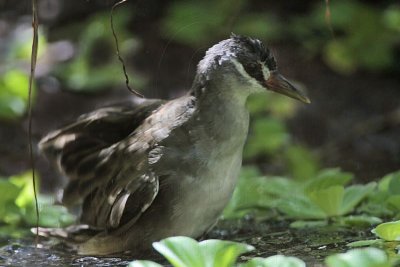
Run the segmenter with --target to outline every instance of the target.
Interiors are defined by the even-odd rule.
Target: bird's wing
[[[69,177],[69,182],[64,190],[63,203],[70,206],[77,205],[82,205],[81,222],[100,229],[112,229],[137,219],[151,204],[158,192],[158,178],[149,167],[149,163],[156,161],[161,155],[157,146],[161,141],[168,137],[171,131],[189,119],[194,109],[194,101],[189,96],[169,102],[153,101],[133,109],[121,108],[104,108],[83,116],[77,122],[57,131],[51,133],[40,142],[40,148],[51,158],[55,159],[59,167]]]

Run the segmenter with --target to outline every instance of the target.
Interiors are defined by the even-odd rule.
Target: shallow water
[[[258,223],[252,220],[243,220],[239,221],[223,221],[219,223],[217,227],[208,234],[206,238],[210,238],[227,239],[242,242],[253,245],[257,250],[240,257],[240,261],[245,261],[255,256],[262,257],[267,257],[272,255],[281,254],[298,257],[305,261],[309,267],[323,266],[323,261],[325,257],[331,254],[346,251],[347,249],[346,244],[357,240],[368,239],[372,236],[369,229],[363,228],[352,229],[335,227],[331,226],[325,227],[302,229],[291,229],[288,222],[268,222]],[[48,240],[41,240],[39,248],[35,248],[33,237],[25,239],[6,239],[0,240],[0,244],[4,244],[0,249],[0,266],[7,266],[94,266],[127,266],[133,259],[125,255],[120,255],[106,258],[85,256],[76,255],[75,253],[54,239]],[[165,265],[166,263],[160,258],[154,258],[153,260]]]

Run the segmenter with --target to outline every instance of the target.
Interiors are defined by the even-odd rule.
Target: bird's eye
[[[247,64],[243,64],[244,68],[249,75],[257,80],[261,82],[265,80],[264,79],[262,71],[261,65],[257,63],[249,63]]]

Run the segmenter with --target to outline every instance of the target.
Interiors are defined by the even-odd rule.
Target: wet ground
[[[289,227],[289,222],[268,222],[258,223],[252,220],[243,220],[241,221],[222,221],[206,238],[228,239],[253,245],[257,250],[241,256],[239,261],[245,261],[253,257],[267,257],[272,255],[281,254],[288,256],[295,256],[305,261],[308,267],[314,267],[323,266],[324,258],[329,255],[336,253],[347,251],[347,244],[354,241],[373,238],[369,228],[356,228],[352,229],[329,226],[314,228],[293,229]],[[127,266],[133,259],[125,255],[114,257],[101,258],[88,256],[84,257],[75,254],[60,243],[55,243],[55,240],[42,240],[40,248],[35,249],[33,237],[25,239],[2,240],[2,247],[0,250],[0,266],[102,266]],[[164,265],[168,264],[159,257],[150,260],[156,261]]]

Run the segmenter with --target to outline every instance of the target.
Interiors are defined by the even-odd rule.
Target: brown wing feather
[[[121,212],[116,212],[118,206],[122,207],[122,194],[131,194],[143,184],[152,187],[158,187],[158,182],[151,184],[143,182],[141,177],[145,174],[147,161],[143,148],[148,145],[137,145],[141,148],[135,153],[130,152],[131,163],[136,163],[136,166],[120,166],[126,159],[124,146],[118,144],[133,133],[140,124],[159,107],[165,102],[162,101],[148,101],[136,107],[113,107],[103,108],[82,116],[74,123],[47,135],[39,144],[40,148],[59,168],[69,179],[63,195],[63,203],[68,206],[74,206],[83,204],[81,222],[100,228],[117,226],[122,216]],[[131,186],[129,192],[124,187],[128,185],[128,181],[139,184],[135,187]],[[114,206],[113,219],[109,218],[111,210]],[[99,201],[95,206],[91,200]],[[125,183],[120,182],[125,179]]]
[[[193,97],[184,97],[166,103],[154,101],[136,109],[108,108],[99,110],[80,118],[78,122],[50,134],[41,141],[40,147],[49,157],[55,159],[61,169],[69,178],[69,182],[64,190],[63,201],[66,205],[82,205],[81,222],[98,229],[112,229],[127,223],[131,224],[147,209],[157,195],[159,183],[158,177],[154,175],[149,165],[158,161],[163,152],[163,147],[158,144],[170,135],[173,130],[189,120],[195,110],[195,101]]]

